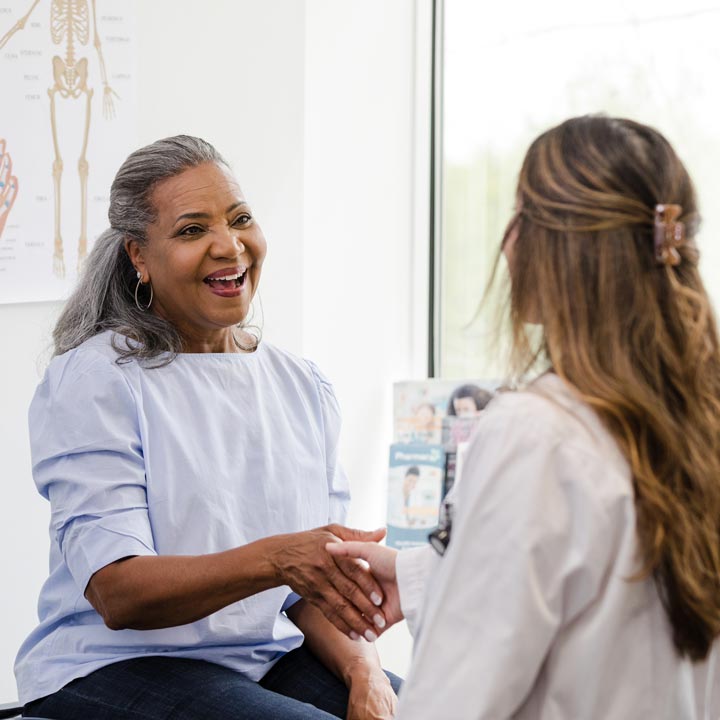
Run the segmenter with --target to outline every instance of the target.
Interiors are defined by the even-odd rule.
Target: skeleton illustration
[[[88,84],[88,58],[76,56],[76,46],[88,46],[90,34],[90,13],[87,0],[51,0],[50,25],[53,45],[64,46],[64,57],[54,55],[52,63],[54,85],[49,89],[51,124],[54,152],[53,173],[54,189],[54,244],[53,265],[54,273],[62,278],[65,274],[65,268],[61,227],[61,184],[63,165],[58,139],[56,116],[56,97],[75,100],[85,97],[84,132],[78,166],[81,195],[81,228],[78,249],[78,267],[87,254],[87,190],[89,167],[86,156],[91,120],[91,103],[94,91]],[[109,86],[97,27],[96,0],[91,0],[93,25],[93,43],[98,55],[103,88],[103,113],[106,118],[114,118],[113,95],[117,96]],[[0,51],[13,35],[24,28],[28,19],[41,0],[34,0],[29,10],[0,40]]]

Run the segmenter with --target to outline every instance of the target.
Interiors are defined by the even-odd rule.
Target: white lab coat
[[[428,547],[400,552],[397,562],[401,604],[416,641],[411,670],[400,696],[397,720],[717,720],[720,716],[720,665],[717,642],[708,662],[697,665],[679,657],[674,648],[669,624],[652,580],[629,581],[639,566],[633,491],[628,464],[595,414],[556,375],[546,374],[526,391],[501,395],[487,409],[469,449],[461,481],[453,494],[454,518],[450,545],[443,559]]]

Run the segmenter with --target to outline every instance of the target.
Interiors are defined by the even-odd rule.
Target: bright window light
[[[609,0],[603,4],[572,1],[486,3],[475,0],[444,0],[442,220],[440,259],[440,374],[447,377],[499,376],[504,369],[489,336],[490,313],[475,315],[506,224],[512,212],[517,176],[526,148],[539,133],[571,116],[600,112],[634,119],[655,126],[671,141],[688,168],[698,191],[703,223],[698,242],[702,254],[701,271],[717,310],[720,306],[720,135],[717,124],[720,116],[720,2],[645,0]]]

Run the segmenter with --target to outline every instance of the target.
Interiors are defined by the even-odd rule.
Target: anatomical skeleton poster
[[[0,303],[56,300],[67,297],[74,284],[79,270],[96,237],[108,226],[107,214],[110,184],[120,164],[136,146],[135,41],[133,3],[126,0],[0,0]]]

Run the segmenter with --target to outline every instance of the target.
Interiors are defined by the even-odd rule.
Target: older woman
[[[327,523],[343,521],[348,499],[347,483],[336,459],[340,417],[332,389],[316,367],[258,339],[244,326],[259,281],[267,244],[229,167],[209,144],[197,138],[178,136],[157,142],[132,154],[120,169],[111,189],[110,228],[97,240],[78,287],[55,326],[55,356],[30,406],[30,428],[35,483],[51,506],[50,575],[40,594],[40,623],[21,648],[16,663],[17,684],[28,715],[56,718],[204,718],[391,718],[398,681],[381,670],[373,644],[348,638],[374,640],[383,623],[381,590],[370,574],[353,561],[335,562],[324,549],[328,540],[381,538]]]

